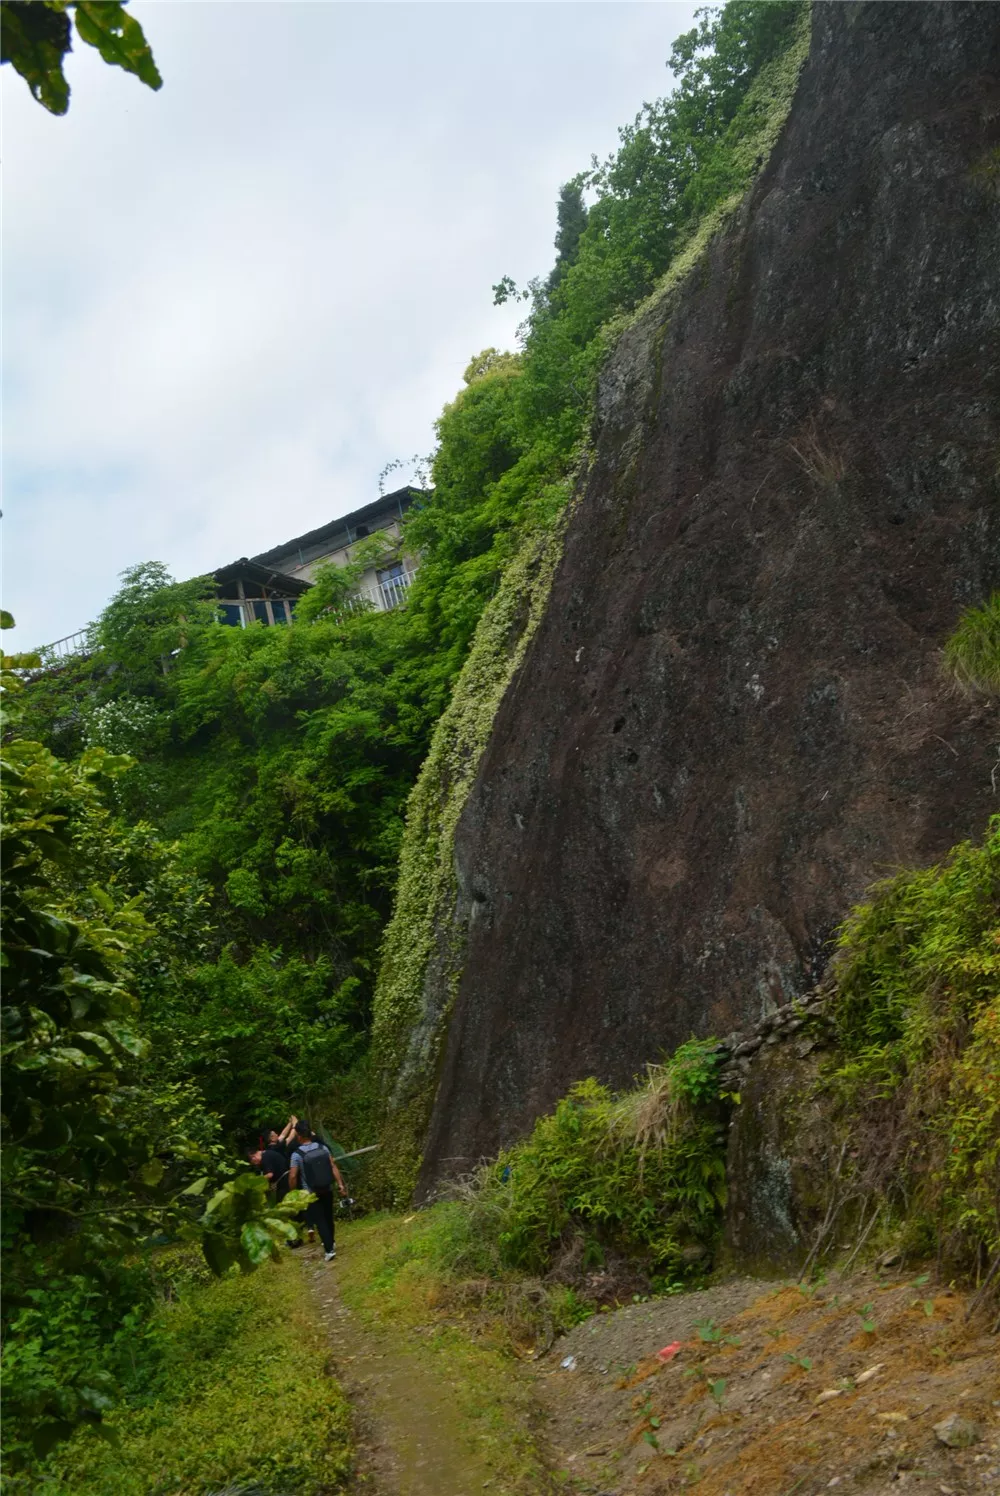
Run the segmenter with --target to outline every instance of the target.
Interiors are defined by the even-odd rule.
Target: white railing
[[[389,611],[404,603],[408,592],[416,575],[416,568],[399,576],[377,584],[375,588],[360,588],[356,597],[347,600],[331,611],[339,613],[353,613],[373,610],[380,611]]]
[[[378,584],[378,598],[373,598],[382,611],[388,611],[400,605],[404,602],[416,574],[415,571],[404,571],[401,575]]]
[[[43,646],[36,651],[44,663],[92,654],[95,647],[92,632],[89,628],[85,628]]]

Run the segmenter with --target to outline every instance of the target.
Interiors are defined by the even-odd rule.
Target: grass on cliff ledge
[[[965,689],[977,690],[994,695],[1000,694],[1000,590],[979,606],[967,609],[944,647],[943,656],[946,671]]]
[[[137,1352],[137,1370],[125,1402],[105,1418],[109,1439],[83,1429],[23,1481],[8,1477],[3,1490],[15,1496],[149,1496],[153,1493],[190,1496],[222,1490],[249,1489],[291,1496],[326,1496],[345,1485],[350,1455],[349,1411],[338,1384],[325,1373],[328,1346],[310,1318],[306,1287],[295,1259],[286,1258],[251,1275],[186,1285],[176,1300],[163,1306]]]

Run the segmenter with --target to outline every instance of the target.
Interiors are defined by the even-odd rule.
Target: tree
[[[567,269],[577,258],[581,236],[587,224],[588,213],[583,196],[583,176],[579,175],[561,187],[557,208],[557,231],[554,242],[557,253],[556,260],[547,282],[547,289],[550,295],[560,283]]]
[[[98,50],[105,62],[122,68],[156,91],[163,83],[140,24],[126,12],[119,0],[39,0],[2,0],[0,7],[0,63],[10,63],[27,83],[34,98],[53,114],[64,115],[69,108],[70,88],[63,70],[64,59],[72,49],[73,22],[79,39]]]

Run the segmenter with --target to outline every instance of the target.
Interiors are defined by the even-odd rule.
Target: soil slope
[[[580,1493],[668,1493],[696,1487],[701,1496],[811,1496],[830,1490],[892,1496],[899,1492],[941,1492],[948,1496],[994,1496],[1000,1488],[1000,1348],[984,1313],[966,1325],[967,1298],[920,1275],[908,1279],[860,1275],[818,1288],[784,1284],[768,1286],[746,1279],[597,1317],[572,1331],[547,1358],[551,1370],[538,1386],[549,1415],[554,1459]],[[661,1349],[673,1352],[666,1363],[657,1357]]]
[[[651,306],[623,337],[601,378],[592,465],[576,504],[546,615],[500,711],[455,840],[460,893],[456,927],[440,938],[467,943],[424,1164],[423,1190],[520,1134],[577,1079],[591,1072],[616,1085],[691,1033],[725,1032],[808,987],[824,966],[830,933],[873,880],[903,864],[926,864],[981,828],[994,802],[997,725],[985,706],[948,689],[938,653],[961,611],[1000,583],[1000,516],[997,504],[1000,395],[1000,7],[987,4],[815,4],[811,52],[785,132],[751,196],[678,292]]]

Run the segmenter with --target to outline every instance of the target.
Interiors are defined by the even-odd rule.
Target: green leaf
[[[162,79],[140,25],[116,0],[79,0],[74,13],[77,32],[83,41],[97,49],[104,60],[133,74],[154,91],[162,87]]]
[[[206,1232],[202,1238],[202,1249],[208,1266],[215,1275],[221,1277],[236,1261],[238,1255],[231,1244],[217,1232]]]
[[[103,889],[95,884],[90,884],[87,889],[91,896],[100,906],[106,913],[113,913],[115,909],[115,903],[112,897]]]
[[[143,1058],[148,1052],[149,1046],[147,1041],[132,1030],[128,1025],[109,1019],[103,1025],[104,1030],[123,1049],[135,1058]]]
[[[36,0],[5,0],[0,9],[0,62],[10,62],[27,83],[34,98],[53,114],[62,115],[68,110],[70,90],[63,71],[63,59],[71,49],[71,28],[68,16],[62,11]],[[8,612],[2,625],[6,629],[14,624]]]
[[[246,1255],[254,1266],[258,1266],[272,1256],[276,1255],[276,1243],[265,1225],[256,1221],[250,1221],[243,1226],[240,1236],[241,1245]]]
[[[47,1454],[58,1444],[70,1436],[74,1429],[74,1424],[64,1419],[55,1419],[39,1424],[30,1434],[32,1446],[39,1457],[43,1457]]]
[[[164,1175],[165,1170],[163,1162],[155,1157],[147,1162],[140,1171],[140,1176],[144,1184],[150,1187],[154,1187],[160,1183]]]

